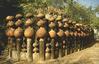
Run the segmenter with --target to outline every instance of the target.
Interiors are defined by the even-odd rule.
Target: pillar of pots
[[[39,37],[39,61],[44,61],[45,59],[45,43],[46,33],[47,33],[45,28],[40,26],[41,27],[37,30],[36,34],[38,39]]]
[[[31,62],[33,60],[32,51],[32,40],[34,33],[34,29],[30,26],[29,26],[25,29],[24,34],[25,38],[26,36],[27,44],[27,61]]]
[[[38,44],[39,46],[37,39],[35,39],[35,42],[33,44],[33,61],[36,62],[39,60],[39,51]]]
[[[16,39],[16,44],[17,56],[17,61],[21,60],[20,59],[21,47],[23,34],[23,29],[20,27],[19,27],[15,30],[14,35]]]
[[[59,39],[58,38],[59,48],[59,57],[62,57],[63,55],[63,39],[62,39],[64,35],[64,31],[60,29],[59,30],[57,34]]]
[[[52,17],[48,20],[50,21],[49,27],[50,27],[49,35],[51,39],[50,43],[51,45],[51,59],[54,59],[55,57],[55,41],[56,33],[55,28],[54,17]]]
[[[69,39],[69,30],[67,30],[69,29],[65,30],[64,34],[65,32],[65,42],[66,46],[65,55],[67,55],[69,43],[68,37]]]
[[[12,57],[12,50],[13,46],[14,34],[14,22],[13,21],[14,17],[12,16],[7,16],[6,19],[7,23],[6,27],[7,26],[6,34],[8,37],[8,47],[9,55],[9,59],[13,58]]]
[[[51,42],[51,59],[54,59],[55,57],[55,41],[56,33],[52,28],[49,33],[51,40],[50,44]]]
[[[64,39],[62,38],[64,38],[64,34],[62,21],[62,17],[60,16],[59,16],[55,19],[57,20],[58,28],[58,32],[57,33],[58,37],[59,49],[59,57],[63,57],[64,53],[63,47],[63,43]]]
[[[65,34],[65,38],[64,41],[65,39],[65,44],[64,49],[65,47],[65,55],[67,55],[68,43],[70,42],[68,41],[69,35],[69,26],[67,22],[69,20],[67,18],[62,20],[64,20],[64,28],[63,29]]]
[[[8,47],[9,55],[9,59],[13,58],[12,57],[12,49],[14,36],[14,29],[13,28],[9,28],[7,31],[7,35],[9,40],[8,43]]]

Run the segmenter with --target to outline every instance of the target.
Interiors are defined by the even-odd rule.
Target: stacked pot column
[[[64,34],[62,21],[62,17],[60,16],[59,16],[55,19],[57,20],[58,28],[58,32],[57,33],[58,37],[59,49],[59,57],[62,57],[63,55],[63,42],[64,38],[63,40]],[[65,52],[64,51],[64,53],[65,53]]]
[[[46,43],[46,47],[45,54],[45,59],[47,60],[51,59],[51,47],[49,46],[51,46],[50,42],[50,38],[49,35],[45,38],[47,38],[46,41],[47,39]],[[46,23],[46,29],[48,33],[49,29],[49,25],[48,27],[49,24],[48,19],[47,20],[46,15],[45,17],[47,22]]]
[[[55,39],[56,35],[55,26],[55,22],[53,21],[55,21],[54,17],[50,17],[49,20],[50,21],[49,25],[50,29],[49,34],[51,41],[50,40],[51,48],[51,59],[54,59],[55,57]]]
[[[43,20],[44,16],[42,13],[40,13],[36,16],[40,18],[40,19],[37,23],[37,24],[39,28],[36,33],[37,38],[39,41],[39,59],[40,61],[44,61],[45,59],[45,40],[47,31],[46,30],[44,26],[45,25],[45,21]]]
[[[20,58],[21,47],[23,34],[22,23],[23,25],[21,18],[22,20],[22,15],[21,14],[17,14],[16,16],[16,20],[15,25],[16,25],[16,29],[14,33],[14,35],[16,39],[16,43],[17,55],[17,59],[19,62]]]
[[[65,50],[65,54],[63,55],[67,55],[68,42],[69,32],[69,28],[68,30],[69,26],[68,24],[67,21],[68,23],[68,18],[65,18],[62,20],[64,25],[63,31],[64,29],[65,39],[64,37],[65,42],[63,44],[63,49]]]
[[[8,46],[9,50],[8,48],[9,52],[9,58],[12,58],[12,48],[14,36],[14,29],[15,31],[14,26],[14,22],[13,21],[14,17],[12,16],[7,16],[6,19],[8,21],[7,25],[7,29],[6,34],[8,37]]]
[[[76,22],[74,21],[72,22],[74,31],[73,30],[74,34],[74,52],[78,51],[77,50],[77,46],[76,48],[77,44],[77,33],[76,26]]]
[[[24,36],[26,37],[27,45],[27,61],[30,62],[33,60],[32,53],[32,40],[34,39],[32,39],[34,35],[34,30],[32,26],[33,22],[31,19],[32,15],[32,13],[30,14],[31,13],[28,14],[27,12],[26,17],[27,18],[25,24],[26,28],[24,32]]]

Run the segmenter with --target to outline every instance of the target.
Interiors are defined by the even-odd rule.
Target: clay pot
[[[11,21],[15,18],[12,16],[7,16],[6,19],[7,21]]]
[[[60,22],[58,22],[58,27],[63,27],[63,24]]]
[[[28,19],[25,24],[25,26],[29,26],[33,24],[33,21],[30,19]]]
[[[15,23],[16,26],[21,26],[22,25],[22,21],[21,20],[17,20]]]
[[[47,46],[46,51],[48,54],[50,51],[50,50]],[[48,57],[50,55],[45,55]]]
[[[86,36],[86,33],[83,33],[84,36]]]
[[[27,13],[26,16],[26,18],[29,18],[33,16],[33,14],[31,13]]]
[[[15,18],[18,19],[22,18],[23,17],[22,14],[16,14]]]
[[[66,22],[69,20],[66,18],[65,18],[61,21]]]
[[[81,36],[83,37],[84,36],[84,32],[82,30],[81,32]]]
[[[64,32],[66,36],[69,36],[69,31],[68,30]]]
[[[72,22],[72,20],[69,20],[68,23],[71,24]]]
[[[77,32],[74,32],[74,36],[77,36]]]
[[[58,33],[56,34],[60,37],[64,36],[64,31],[60,29],[59,29]]]
[[[72,32],[70,32],[70,35],[73,36],[75,34]]]
[[[24,34],[25,37],[29,38],[33,37],[34,33],[34,29],[30,27],[29,27],[25,29]]]
[[[73,20],[72,24],[76,24],[75,20],[74,22]]]
[[[81,31],[80,27],[79,29],[78,27],[77,31]]]
[[[48,20],[52,22],[53,21],[55,20],[54,17],[50,17]]]
[[[50,20],[48,19],[52,16],[50,14],[46,14],[45,17],[45,19]]]
[[[66,23],[64,25],[65,28],[70,26]]]
[[[56,36],[56,33],[52,28],[49,32],[50,37],[53,38]]]
[[[46,32],[47,33],[45,28],[44,27],[40,27],[37,31],[36,33],[37,37],[42,38],[46,36]]]
[[[55,23],[53,22],[52,21],[49,25],[50,28],[54,28],[55,27]]]
[[[37,22],[37,24],[39,27],[44,26],[45,22],[46,21],[41,20]]]
[[[62,18],[63,17],[59,16],[55,19],[58,21],[62,20]]]
[[[14,36],[17,38],[23,36],[23,29],[19,27],[14,31]]]
[[[14,26],[14,22],[13,21],[9,21],[7,24],[7,27],[13,27]]]
[[[43,18],[45,15],[42,13],[40,13],[36,16],[39,18]]]
[[[38,48],[34,48],[33,50],[34,52],[38,52],[39,49]]]
[[[6,35],[9,37],[13,37],[14,35],[14,30],[16,29],[10,28],[8,30],[7,28]]]
[[[81,36],[81,33],[77,33],[78,36]]]
[[[74,25],[77,27],[79,27],[81,25],[77,23],[77,24]]]

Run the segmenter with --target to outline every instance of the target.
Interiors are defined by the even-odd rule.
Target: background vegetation
[[[20,12],[24,14],[26,14],[28,12],[32,12],[34,15],[35,13],[36,12],[38,8],[44,9],[46,13],[46,8],[47,10],[49,6],[52,6],[58,9],[60,9],[64,10],[65,13],[69,16],[76,21],[83,23],[85,23],[89,24],[94,27],[99,28],[99,17],[96,16],[96,14],[99,14],[99,6],[97,6],[93,11],[92,7],[87,8],[84,6],[73,0],[0,0],[0,9],[1,7],[0,12],[1,15],[0,18],[1,19],[0,24],[2,25],[4,24],[4,20],[3,19],[8,15],[15,15],[16,13],[20,13]]]

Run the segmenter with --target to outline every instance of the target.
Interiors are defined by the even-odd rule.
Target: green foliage
[[[99,4],[97,7],[96,5],[95,12],[98,12],[99,14]]]
[[[48,5],[51,5],[51,0],[21,0],[23,1],[19,1],[20,5],[20,7],[21,7],[23,12],[26,14],[26,13],[30,12],[35,14],[35,10],[36,12],[38,8],[42,8],[43,9],[48,7]]]
[[[0,0],[0,5],[7,7],[11,6],[10,7],[10,8],[14,6],[16,6],[18,10],[19,11],[24,13],[25,14],[29,12],[32,12],[33,14],[37,14],[35,13],[39,10],[37,9],[41,9],[39,8],[43,9],[46,13],[49,6],[51,6],[55,7],[55,8],[64,10],[66,14],[72,18],[74,20],[78,22],[80,22],[90,24],[94,26],[97,26],[98,28],[99,22],[99,18],[96,17],[96,13],[99,13],[99,6],[96,7],[95,10],[92,10],[92,7],[87,8],[84,6],[83,6],[77,2],[76,2],[73,0],[2,0],[1,2]],[[15,12],[14,12],[15,14],[17,13]]]
[[[97,13],[95,12],[99,12],[99,6],[97,6],[95,10],[92,10],[92,7],[86,8],[86,7],[81,5],[81,4],[78,3],[73,0],[17,0],[19,4],[19,6],[18,7],[22,9],[21,11],[25,14],[29,12],[32,12],[33,14],[37,14],[36,13],[38,10],[40,8],[46,11],[48,10],[46,10],[49,6],[53,6],[57,8],[60,8],[66,11],[64,12],[74,20],[78,22],[87,23],[87,24],[91,24],[94,23],[92,24],[96,26],[98,23],[97,24],[98,20],[99,19],[97,19],[95,14]],[[14,1],[10,0],[11,2],[9,3],[16,3]],[[66,5],[64,5],[65,2]]]

